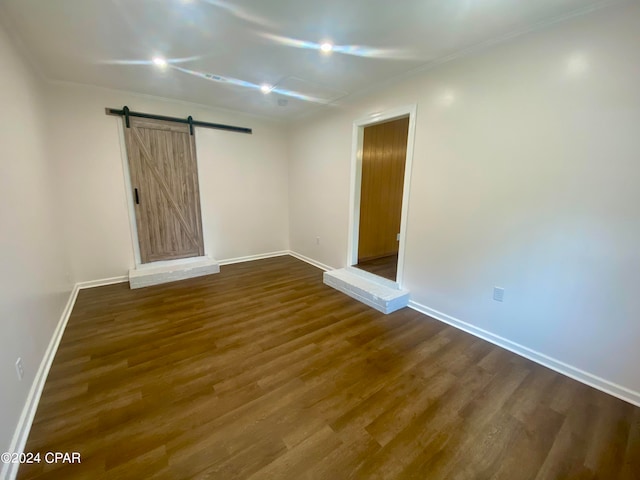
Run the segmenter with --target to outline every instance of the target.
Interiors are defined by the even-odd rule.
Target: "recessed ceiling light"
[[[331,43],[325,42],[320,45],[320,48],[323,53],[329,53],[333,50],[333,46]]]
[[[163,68],[167,66],[167,62],[164,58],[160,57],[154,57],[152,61],[157,66]]]
[[[263,93],[266,94],[270,93],[272,91],[273,87],[273,86],[267,84],[263,84],[260,88]]]

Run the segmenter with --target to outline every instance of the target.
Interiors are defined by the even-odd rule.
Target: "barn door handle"
[[[141,203],[139,201],[139,196],[138,189],[136,188],[134,189],[135,197],[135,203],[137,204]]]

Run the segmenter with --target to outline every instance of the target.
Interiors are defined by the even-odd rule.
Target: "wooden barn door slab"
[[[397,254],[399,249],[398,236],[400,231],[405,168],[409,122],[409,117],[368,126],[364,130],[361,187],[358,257],[359,262],[365,261]]]
[[[134,198],[137,229],[142,263],[199,256],[204,255],[196,154],[194,136],[190,135],[188,125],[164,121],[138,118],[130,118],[130,128],[124,128]]]

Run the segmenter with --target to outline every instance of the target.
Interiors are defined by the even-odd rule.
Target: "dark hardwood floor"
[[[20,479],[345,479],[640,479],[640,409],[409,309],[386,316],[322,284],[322,272],[289,256],[223,267],[221,274],[133,291],[124,284],[81,291],[48,378],[26,448],[30,452],[64,451],[81,453],[81,465],[23,465],[19,471]]]
[[[359,262],[355,267],[388,279],[394,281],[395,281],[397,276],[398,254],[395,255],[387,256],[370,260]]]

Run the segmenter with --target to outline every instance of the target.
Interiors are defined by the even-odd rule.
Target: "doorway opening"
[[[408,196],[409,190],[415,121],[415,105],[375,115],[354,123],[354,150],[352,164],[352,189],[348,265],[377,276],[384,282],[392,282],[400,288],[402,279]]]

